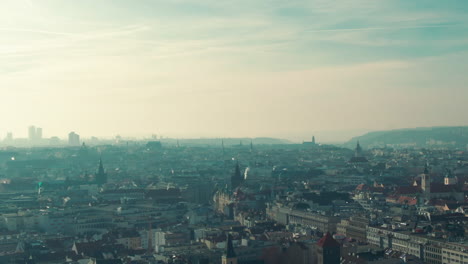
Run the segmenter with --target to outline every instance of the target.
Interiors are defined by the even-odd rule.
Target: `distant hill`
[[[263,137],[257,138],[206,138],[184,139],[178,139],[180,145],[220,145],[223,140],[225,147],[243,145],[245,146],[250,145],[251,141],[255,145],[267,145],[288,144],[292,144],[292,142],[288,140],[284,139],[271,138]],[[177,139],[169,138],[165,138],[160,141],[164,144],[164,143],[173,145],[177,144]]]
[[[358,139],[362,146],[366,147],[401,146],[434,147],[440,146],[451,147],[466,148],[468,144],[468,126],[462,126],[458,127],[430,127],[381,131],[370,132],[363,135],[353,138],[344,145],[347,147],[354,147]]]

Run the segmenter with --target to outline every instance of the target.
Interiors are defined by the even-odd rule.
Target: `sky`
[[[302,140],[318,134],[318,141],[342,140],[366,131],[426,126],[468,125],[468,1],[464,0],[306,0],[241,0],[231,1],[209,0],[2,0],[0,17],[0,139],[10,130],[16,137],[25,137],[29,124],[43,127],[45,137],[55,136],[64,137],[72,130],[83,136],[147,136],[155,134],[171,137],[277,137]]]

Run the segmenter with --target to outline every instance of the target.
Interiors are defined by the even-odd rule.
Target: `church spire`
[[[240,166],[238,161],[237,161],[233,175],[231,177],[231,189],[233,190],[240,186],[243,180],[243,178],[241,174]]]
[[[96,175],[96,183],[98,183],[100,185],[107,183],[107,176],[104,170],[102,159],[102,157],[101,157],[99,162],[99,166],[98,171]]]
[[[224,255],[225,253],[226,258],[236,258],[237,256],[234,250],[232,239],[232,237],[230,233],[229,235],[228,233],[227,238],[226,244],[225,251]]]
[[[446,178],[454,178],[453,173],[452,175],[452,170],[451,169],[447,169],[446,172]]]
[[[355,152],[355,157],[361,157],[362,153],[362,148],[361,148],[359,140],[358,140],[356,145]]]
[[[232,237],[229,233],[227,236],[225,251],[222,256],[222,264],[237,264],[238,262],[236,253],[235,253],[232,241]]]
[[[429,168],[428,162],[426,162],[423,173],[425,174],[429,174],[429,171],[428,166]]]
[[[430,198],[431,181],[429,171],[429,166],[427,162],[425,165],[424,171],[422,175],[421,184],[421,188],[428,199]]]
[[[102,158],[101,156],[99,163],[98,175],[99,174],[104,174],[104,169],[102,159]]]
[[[456,177],[453,175],[451,170],[449,169],[448,168],[444,179],[444,184],[447,185],[453,185],[457,184],[458,180],[457,177]]]

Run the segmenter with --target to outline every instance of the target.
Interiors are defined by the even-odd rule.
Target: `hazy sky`
[[[267,136],[303,138],[319,131],[351,131],[439,125],[468,125],[468,0],[438,0],[234,0],[78,0],[2,0],[0,14],[0,137],[12,130],[16,136],[25,136],[29,125],[33,124],[44,128],[45,136],[65,136],[71,129],[84,136],[147,135],[153,133],[176,137],[218,136]]]

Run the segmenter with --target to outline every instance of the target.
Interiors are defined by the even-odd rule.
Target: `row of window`
[[[453,258],[449,258],[443,257],[443,263],[455,263],[468,264],[468,262],[460,260],[455,259]]]
[[[449,255],[450,257],[450,255],[463,258],[465,255],[463,254],[454,253],[447,251],[444,250],[443,253]]]

